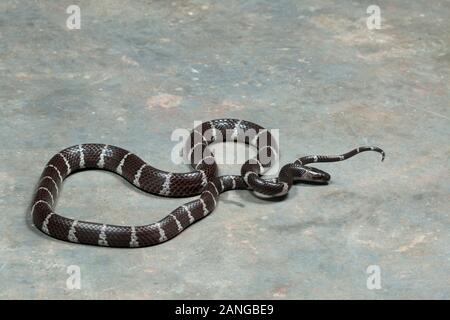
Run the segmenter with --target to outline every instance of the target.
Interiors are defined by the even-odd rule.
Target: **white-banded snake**
[[[333,156],[305,156],[282,167],[277,178],[265,179],[262,175],[273,163],[278,151],[269,130],[249,121],[234,119],[216,119],[201,124],[193,130],[188,141],[186,152],[194,171],[183,173],[166,172],[152,167],[136,155],[119,147],[102,144],[81,144],[67,148],[52,157],[42,173],[31,208],[32,219],[35,226],[48,235],[55,238],[76,243],[116,247],[143,247],[162,243],[176,236],[189,226],[211,213],[217,206],[220,193],[230,190],[247,189],[251,190],[259,197],[280,197],[286,195],[295,181],[300,181],[326,184],[330,179],[330,174],[307,165],[316,162],[332,162],[345,160],[361,152],[374,151],[381,153],[384,160],[384,151],[377,147],[360,147],[341,155]],[[150,193],[170,197],[183,197],[200,195],[200,197],[177,208],[158,222],[139,226],[122,226],[75,220],[56,214],[54,210],[60,187],[67,176],[83,169],[101,169],[115,172],[139,188]],[[218,170],[213,154],[209,150],[208,145],[220,141],[241,141],[256,147],[257,156],[245,162],[241,168],[241,175],[231,175],[217,176]]]

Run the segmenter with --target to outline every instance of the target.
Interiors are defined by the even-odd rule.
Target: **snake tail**
[[[381,148],[374,146],[362,146],[340,155],[311,155],[302,157],[296,160],[294,163],[300,165],[305,165],[310,163],[327,162],[334,162],[343,161],[348,159],[360,153],[368,151],[372,151],[380,153],[382,157],[380,161],[384,161],[385,157],[385,152]]]

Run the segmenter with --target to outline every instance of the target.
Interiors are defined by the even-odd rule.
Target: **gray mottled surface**
[[[339,298],[450,298],[449,265],[449,133],[450,5],[448,1],[380,1],[383,29],[369,31],[366,22],[368,1],[215,1],[81,1],[81,30],[67,30],[65,9],[71,1],[0,1],[0,298]],[[375,144],[387,150],[387,160],[381,164],[378,155],[367,153],[343,163],[318,165],[332,174],[332,184],[320,187],[296,185],[283,202],[263,201],[244,191],[223,194],[218,210],[165,245],[135,250],[124,250],[75,245],[51,239],[32,228],[27,213],[35,185],[47,160],[62,148],[84,142],[109,143],[130,149],[158,168],[183,172],[187,167],[170,162],[172,129],[192,127],[193,121],[224,117],[243,118],[280,131],[281,163],[293,161],[298,155],[339,153],[362,144]],[[141,224],[155,221],[186,200],[165,199],[141,193],[116,175],[98,171],[76,174],[67,180],[56,210],[66,216],[118,224]],[[381,290],[366,289],[366,267],[377,264],[381,269]],[[79,265],[82,277],[80,291],[66,288],[68,265]],[[222,173],[238,172],[237,166],[226,166]]]

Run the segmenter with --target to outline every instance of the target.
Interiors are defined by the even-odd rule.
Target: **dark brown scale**
[[[45,203],[41,202],[36,202],[41,200],[39,199],[34,202],[35,203],[33,212],[33,223],[37,228],[41,230],[42,226],[43,223],[45,219],[52,211],[50,207]]]
[[[125,159],[124,164],[122,167],[122,176],[126,178],[129,182],[133,183],[135,176],[137,172],[145,163],[144,161],[137,156],[133,154],[131,154]]]
[[[150,225],[148,225],[144,226],[136,227],[136,235],[139,240],[138,239],[139,245],[139,247],[147,246],[152,245],[159,244],[160,242],[160,236],[154,226]],[[125,248],[128,245],[124,245]]]
[[[52,206],[53,200],[55,197],[54,195],[52,199],[52,197],[49,193],[49,192],[44,189],[38,189],[35,196],[35,202],[39,200],[43,200]],[[48,189],[46,190],[50,190],[52,189]]]
[[[57,154],[49,161],[47,165],[52,165],[56,167],[59,171],[63,179],[64,179],[67,174],[67,167],[61,156],[62,155]],[[48,171],[52,171],[51,173],[53,177],[58,177],[58,182],[61,182],[59,178],[59,176],[56,171],[56,169],[49,167],[45,168],[43,175],[48,169]]]
[[[58,186],[59,187],[61,183],[61,180],[56,170],[52,167],[46,167],[43,172],[41,176],[41,179],[45,177],[45,176],[49,176],[50,177],[55,181]]]
[[[56,200],[56,197],[58,194],[57,188],[59,188],[58,182],[56,182],[55,177],[54,177],[46,175],[41,178],[41,181],[38,187],[39,194],[43,194],[45,196],[44,192],[46,191],[42,190],[39,190],[40,187],[45,188],[49,190],[52,194],[55,200]],[[38,195],[37,193],[36,197]],[[50,204],[52,203],[50,202],[49,202]]]
[[[102,224],[90,222],[80,221],[78,221],[77,225],[75,228],[77,232],[76,231],[76,236],[80,244],[81,243],[97,245],[98,245],[99,236],[102,225]],[[61,235],[61,240],[66,240],[67,242],[67,239],[65,239],[65,235]]]
[[[130,238],[131,232],[131,227],[127,226],[121,226],[107,225],[105,232],[108,244],[108,246],[115,247],[128,247],[130,246],[131,236]]]
[[[60,216],[56,214],[53,214],[49,220],[48,224],[47,225],[48,230],[51,235],[55,235],[56,238],[65,240],[64,239],[64,235],[67,235],[69,231],[71,224],[73,220]]]
[[[190,226],[191,225],[190,220],[187,214],[186,215],[186,210],[182,207],[181,206],[179,207],[173,211],[172,212],[172,213],[180,223],[183,229],[184,229]]]
[[[144,166],[141,172],[141,175],[139,179],[140,188],[146,191],[154,194],[158,194],[158,193],[165,181],[165,174],[154,170],[155,169],[149,166]],[[129,181],[133,183],[134,179],[134,175]],[[139,170],[140,166],[139,168],[135,171]]]

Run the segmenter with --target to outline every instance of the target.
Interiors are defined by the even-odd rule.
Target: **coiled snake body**
[[[282,167],[277,178],[271,179],[261,178],[264,171],[272,165],[277,154],[277,147],[269,131],[249,121],[233,119],[216,119],[197,126],[192,132],[185,153],[195,171],[184,173],[172,173],[159,170],[151,166],[134,154],[122,148],[101,144],[83,144],[66,148],[51,158],[43,172],[31,208],[32,221],[36,227],[51,237],[76,243],[115,247],[143,247],[162,243],[174,237],[191,225],[209,214],[216,208],[220,193],[230,190],[247,189],[252,190],[258,197],[279,197],[287,194],[295,180],[308,182],[325,183],[330,179],[329,173],[306,165],[310,163],[343,161],[363,151],[375,151],[381,153],[384,160],[384,151],[377,147],[360,147],[342,155],[334,156],[306,156]],[[178,207],[160,221],[142,226],[120,226],[83,221],[67,218],[53,212],[60,187],[64,179],[72,173],[84,169],[101,169],[115,172],[139,188],[147,192],[168,197],[186,197],[200,194],[199,198]],[[257,156],[245,162],[241,169],[241,175],[233,175],[217,176],[218,169],[208,145],[218,141],[240,141],[255,146],[257,150]]]

